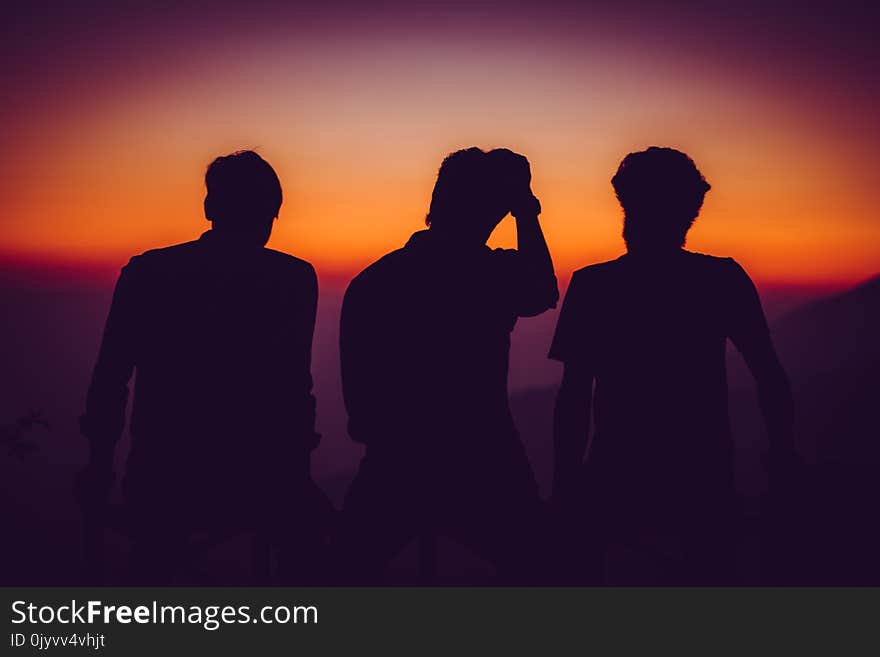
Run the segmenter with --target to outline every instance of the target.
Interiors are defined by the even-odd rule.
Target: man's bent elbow
[[[519,314],[524,317],[533,317],[541,314],[549,310],[556,308],[559,298],[558,288],[554,279],[552,287],[550,285],[545,289],[536,290],[525,303],[521,306]]]

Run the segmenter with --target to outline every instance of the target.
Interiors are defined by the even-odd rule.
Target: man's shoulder
[[[390,276],[405,265],[407,259],[405,249],[396,249],[383,256],[366,267],[359,273],[354,278],[351,282],[349,287],[353,286],[358,287],[366,286],[383,280]]]
[[[407,267],[407,257],[404,249],[397,249],[383,256],[369,265],[360,272],[349,282],[344,295],[344,307],[348,308],[365,306],[374,306],[378,304],[385,304],[406,294],[407,286],[411,285],[414,277]]]
[[[572,282],[591,280],[606,276],[613,275],[623,270],[625,266],[625,256],[621,256],[612,260],[605,261],[588,265],[574,271],[572,275]]]
[[[214,258],[201,240],[187,242],[149,250],[132,257],[124,269],[130,277],[151,279],[155,276],[166,277],[170,275],[181,275],[188,276],[191,271],[201,269],[205,266],[215,266]],[[316,284],[317,276],[313,265],[305,260],[277,250],[263,248],[257,252],[260,268],[271,276],[312,285]]]
[[[315,277],[316,275],[314,267],[310,262],[290,254],[272,249],[264,248],[263,251],[264,257],[272,266],[289,273],[295,275],[297,274],[310,277]]]
[[[689,251],[682,251],[682,257],[689,267],[704,270],[708,272],[719,272],[723,274],[740,271],[741,267],[732,257],[722,257]],[[615,259],[589,265],[574,271],[572,277],[573,281],[601,280],[603,278],[620,274],[626,271],[629,260],[626,254]]]
[[[705,276],[705,280],[717,284],[729,284],[734,285],[748,283],[750,279],[744,268],[732,257],[717,256],[689,251],[684,252],[693,275]]]
[[[129,261],[127,268],[136,270],[147,269],[157,266],[161,266],[187,257],[198,248],[198,241],[194,240],[169,246],[151,249],[132,257]]]
[[[713,268],[723,270],[728,270],[739,265],[732,257],[716,256],[694,251],[683,251],[684,256],[694,265],[709,268]]]

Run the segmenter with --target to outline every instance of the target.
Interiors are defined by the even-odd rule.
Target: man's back
[[[386,256],[359,275],[347,291],[342,320],[343,379],[353,438],[374,446],[391,442],[395,448],[427,449],[435,440],[450,448],[459,442],[471,449],[516,437],[508,406],[507,382],[510,333],[518,317],[531,302],[541,311],[555,303],[555,280],[545,285],[547,291],[530,290],[516,251],[491,250],[484,246],[463,248],[444,243],[428,231],[415,234],[406,247]]]
[[[731,467],[731,446],[727,404],[726,340],[731,337],[739,346],[761,339],[768,330],[750,279],[735,261],[683,251],[652,257],[627,254],[616,260],[580,270],[573,276],[550,357],[586,362],[596,378],[594,409],[596,432],[590,449],[589,462],[598,469],[612,471],[622,484],[660,477],[670,482],[725,478]]]
[[[134,367],[137,375],[131,427],[133,437],[125,484],[128,495],[152,497],[159,491],[198,495],[252,485],[266,474],[264,469],[281,455],[307,454],[313,438],[314,400],[311,394],[310,356],[317,292],[315,273],[308,263],[266,248],[238,245],[212,230],[196,241],[146,253],[132,259],[120,276],[88,402],[85,424],[113,423],[117,395]]]

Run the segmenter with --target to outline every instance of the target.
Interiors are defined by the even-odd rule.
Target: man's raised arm
[[[513,196],[510,210],[516,221],[517,233],[517,249],[519,262],[521,302],[519,312],[520,316],[534,316],[555,307],[559,298],[558,285],[551,256],[538,217],[541,212],[541,204],[531,191],[531,175],[529,162],[525,157],[517,154],[512,154],[514,161],[514,179],[512,184]]]

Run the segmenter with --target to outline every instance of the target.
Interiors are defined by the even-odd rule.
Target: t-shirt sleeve
[[[584,271],[574,273],[570,282],[559,316],[556,329],[549,353],[549,358],[567,363],[574,362],[584,362],[590,360],[587,324],[588,316],[587,305],[589,301]]]
[[[762,351],[770,344],[770,332],[756,287],[744,269],[734,259],[728,259],[728,272],[729,296],[730,300],[727,332],[730,339],[741,352],[749,352]]]

